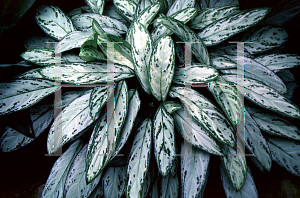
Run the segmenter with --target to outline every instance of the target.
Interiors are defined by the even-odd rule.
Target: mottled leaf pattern
[[[237,68],[237,64],[231,60],[231,59],[224,56],[219,56],[211,58],[211,65],[215,67],[217,69],[232,69]]]
[[[104,9],[105,1],[106,0],[85,0],[86,3],[94,13],[102,15]]]
[[[47,49],[52,49],[56,46],[54,44],[55,40],[49,37],[45,37],[35,36],[36,37],[31,37],[27,38],[24,44],[24,45],[27,50],[32,49],[42,49],[49,48]]]
[[[179,187],[180,189],[179,183],[179,179],[177,175],[177,174],[173,176],[170,172],[167,176],[162,178],[161,182],[161,186],[160,197],[163,198],[173,198],[178,197],[179,193]]]
[[[165,109],[170,115],[172,114],[179,109],[183,108],[182,107],[180,103],[173,101],[164,101],[162,104]]]
[[[127,183],[127,167],[122,166],[120,167],[108,167],[105,172],[102,178],[102,182],[104,191],[104,197],[116,198],[120,198],[125,192],[125,188]]]
[[[229,5],[239,5],[239,1],[237,0],[200,0],[200,4],[202,9],[209,8],[218,7]]]
[[[195,0],[175,0],[174,2],[168,11],[166,15],[166,16],[170,16],[175,13],[186,8],[193,7],[194,7],[194,6],[196,2]]]
[[[21,57],[25,60],[38,65],[42,66],[53,65],[55,64],[54,55],[54,50],[44,49],[30,49],[25,52],[21,54]]]
[[[135,14],[135,9],[136,11],[137,6],[135,2],[130,0],[113,0],[114,5],[116,6],[122,15],[126,17],[129,21],[133,21],[133,18]]]
[[[267,55],[263,55],[258,57],[254,59],[257,63],[258,62],[274,72],[276,72],[285,69],[289,69],[300,65],[300,56],[289,54],[269,54]]]
[[[97,114],[100,114],[101,110],[106,103],[107,99],[109,98],[108,93],[109,86],[105,86],[101,87],[97,87],[93,88],[93,89],[91,93],[89,101],[90,115],[93,120],[95,120],[99,115]]]

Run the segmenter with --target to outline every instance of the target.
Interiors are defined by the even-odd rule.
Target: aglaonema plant
[[[86,0],[87,5],[76,9],[67,14],[55,6],[42,6],[36,12],[35,20],[48,37],[30,37],[25,44],[27,50],[20,55],[24,60],[20,65],[38,66],[0,85],[0,114],[4,116],[19,113],[30,121],[8,123],[1,141],[2,152],[10,152],[26,145],[35,139],[49,126],[47,149],[50,154],[58,153],[65,144],[71,145],[54,163],[41,197],[126,197],[130,198],[147,197],[202,197],[208,177],[210,156],[215,155],[219,157],[222,183],[227,197],[259,197],[247,160],[251,159],[262,170],[270,171],[273,160],[294,175],[300,176],[300,131],[284,117],[300,119],[300,109],[290,100],[295,85],[285,84],[289,69],[300,65],[300,56],[280,53],[280,47],[284,46],[288,36],[285,30],[276,24],[276,16],[266,17],[272,8],[259,8],[247,10],[239,10],[238,1],[218,0],[177,0],[173,1],[127,0],[114,0],[112,6],[103,0]],[[244,42],[244,54],[237,54],[237,44],[228,44],[228,40]],[[67,87],[60,96],[60,88],[70,85],[81,87],[69,92]],[[56,102],[48,104],[44,98],[55,93]],[[248,157],[240,153],[244,145],[253,156]],[[82,135],[90,135],[89,142],[83,140]],[[240,67],[239,57],[243,58],[244,66]],[[235,132],[241,125],[243,133]],[[79,54],[71,53],[79,47]],[[289,14],[282,23],[290,19]],[[251,102],[244,105],[244,99]],[[237,83],[242,77],[243,83]]]

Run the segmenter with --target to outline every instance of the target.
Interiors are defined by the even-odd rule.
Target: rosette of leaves
[[[290,100],[293,86],[286,86],[283,72],[300,64],[300,56],[293,54],[282,54],[279,50],[289,38],[285,30],[272,24],[272,20],[268,20],[268,26],[261,26],[271,8],[259,8],[247,10],[239,10],[238,1],[204,0],[162,0],[158,1],[142,0],[114,0],[112,6],[103,0],[86,0],[87,5],[66,14],[57,6],[42,6],[36,12],[35,20],[49,38],[31,37],[25,44],[27,50],[21,56],[27,65],[35,65],[36,67],[0,85],[0,114],[7,118],[12,115],[27,116],[27,122],[9,122],[1,139],[1,148],[3,152],[13,151],[28,144],[50,125],[47,146],[49,154],[54,154],[67,144],[74,142],[54,165],[47,181],[42,197],[157,197],[202,197],[208,179],[210,155],[219,156],[222,182],[227,197],[259,197],[245,155],[236,153],[244,144],[258,167],[269,171],[274,161],[293,174],[299,176],[300,164],[300,130],[288,121],[286,117],[300,119],[300,109]],[[245,44],[244,65],[239,65],[236,46],[227,42],[236,40],[253,42]],[[61,85],[64,89],[61,98],[52,105],[44,103],[46,96],[58,93]],[[85,88],[69,91],[67,85],[80,85]],[[42,45],[48,41],[55,41],[57,45]],[[59,112],[53,119],[53,109]],[[236,129],[243,131],[236,136]],[[237,79],[243,79],[241,84]]]

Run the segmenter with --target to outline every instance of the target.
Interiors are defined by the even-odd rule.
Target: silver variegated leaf
[[[125,189],[127,182],[127,174],[126,170],[127,166],[123,166],[119,167],[108,167],[104,173],[103,178],[102,176],[102,181],[104,192],[104,197],[115,198],[119,198],[125,193]]]
[[[163,177],[161,181],[161,185],[160,198],[174,198],[178,197],[179,193],[179,187],[180,189],[179,183],[179,179],[176,173],[174,176],[170,173],[165,177]]]
[[[202,9],[209,8],[217,7],[221,6],[232,5],[239,5],[239,1],[237,0],[200,0],[200,4]]]
[[[129,197],[134,197],[138,198],[142,197],[142,188],[149,168],[150,160],[151,149],[152,127],[152,123],[150,119],[145,119],[138,129],[132,145],[128,167],[127,172],[128,178],[128,182],[126,196]]]
[[[54,55],[54,50],[44,49],[30,49],[25,52],[23,52],[20,56],[25,60],[38,65],[43,66],[54,65],[55,63]]]
[[[283,96],[277,91],[276,90],[265,85],[258,81],[245,77],[244,80],[244,88],[245,92],[244,96],[249,100],[260,106],[268,109],[273,111],[281,113],[289,117],[300,118],[300,109],[289,100]],[[226,80],[233,83],[236,83],[237,76],[235,75],[223,75],[222,77]],[[241,85],[237,85],[238,90],[240,91]]]
[[[106,0],[85,0],[86,3],[94,13],[102,15],[104,9],[105,1]]]
[[[262,130],[270,134],[283,137],[288,138],[295,140],[300,140],[300,132],[298,128],[286,120],[278,116],[271,114],[266,113],[257,109],[251,108],[246,108],[250,111],[249,112],[255,121]]]
[[[227,58],[227,55],[229,59],[234,58],[235,62],[236,62],[236,57],[238,56],[237,51],[237,44],[235,43],[233,43],[229,45],[228,44],[218,45],[214,47],[210,47],[209,50],[209,54],[213,57],[226,56]],[[249,52],[245,51],[244,52],[244,57],[252,57],[252,56]]]
[[[95,33],[85,41],[82,45],[80,49],[80,53],[79,54],[80,58],[84,60],[85,61],[93,61],[100,60],[107,61],[107,59],[103,53],[99,51],[98,52],[97,45],[97,40],[98,36],[97,33]]]
[[[104,16],[108,16],[112,18],[114,18],[120,21],[126,25],[127,27],[129,26],[129,22],[125,19],[127,17],[122,16],[119,12],[117,7],[113,5],[109,5],[105,6],[103,13]]]
[[[152,165],[150,162],[149,168],[147,172],[146,176],[143,183],[142,190],[142,197],[146,197],[150,188],[150,186],[154,177],[154,166],[150,166]]]
[[[54,44],[55,40],[49,37],[45,37],[35,36],[36,37],[31,37],[27,38],[24,44],[24,45],[27,50],[32,49],[43,49],[47,48],[52,49],[56,46],[52,45]]]
[[[274,72],[280,71],[280,70],[293,68],[300,65],[300,56],[289,54],[269,54],[267,55],[263,55],[258,57],[254,59],[257,63],[258,62]]]
[[[152,4],[152,1],[148,0],[139,0],[141,1],[137,2],[137,7],[135,13],[135,18],[141,14],[141,11],[142,13],[145,9],[155,3],[153,2]]]
[[[199,148],[209,153],[217,155],[223,156],[222,150],[210,133],[209,133],[200,125],[192,119],[187,114],[184,110],[185,109],[180,109],[173,113],[173,116],[175,124],[177,130],[184,139],[195,147]]]
[[[63,53],[62,57],[61,58],[61,62],[65,63],[65,64],[69,63],[67,64],[74,63],[84,63],[85,61],[80,58],[81,57],[76,54],[70,53]]]
[[[140,83],[142,87],[146,93],[151,94],[151,91],[149,83],[149,62],[151,57],[152,51],[152,41],[148,31],[143,25],[135,21],[131,28],[132,28],[131,43],[131,45],[132,51],[131,51],[133,59],[135,72]]]
[[[256,8],[258,9],[254,9],[240,12],[236,14],[226,17],[215,22],[205,27],[198,35],[203,41],[203,43],[207,46],[211,46],[216,45],[227,39],[232,36],[247,29],[247,28],[251,27],[261,21],[266,15],[269,11],[271,9],[267,8]]]
[[[29,79],[33,80],[38,79],[44,79],[44,77],[39,73],[40,69],[41,68],[37,68],[30,70],[23,73],[17,76],[16,78],[21,79]]]
[[[66,92],[61,95],[61,109],[64,109],[66,107],[77,98],[81,96],[85,93],[86,90],[84,89],[81,90],[73,91]]]
[[[11,64],[0,64],[0,68],[4,68],[14,66],[29,67],[31,67],[35,65],[33,64],[28,61],[20,61],[19,63]]]
[[[186,8],[193,7],[194,7],[194,6],[196,2],[195,0],[175,0],[172,5],[169,9],[166,15],[166,16],[170,16],[175,13]]]
[[[134,1],[128,0],[113,0],[113,3],[117,8],[122,15],[126,17],[129,21],[133,21],[134,15],[135,17],[135,13],[137,6],[137,5]]]
[[[235,5],[227,5],[229,6],[225,6],[213,8],[209,8],[201,9],[197,15],[190,23],[190,28],[195,29],[202,29],[206,27],[208,25],[216,21],[229,16],[237,13],[238,11],[239,13],[239,7]]]
[[[83,43],[91,36],[93,35],[93,31],[92,30],[88,30],[86,31],[74,31],[66,35],[57,45],[55,49],[55,53],[59,53],[63,52],[76,48],[80,48]]]
[[[76,29],[72,23],[72,22],[69,17],[64,14],[58,7],[52,6],[41,6],[36,12],[35,18],[37,23],[45,33],[49,35],[51,37],[57,40],[61,40],[64,37],[69,33],[75,31],[76,31]]]
[[[193,55],[202,63],[208,65],[210,65],[210,58],[207,50],[201,39],[197,36],[197,34],[184,24],[178,21],[168,17],[161,17],[157,19],[156,18],[155,22],[163,24],[166,27],[179,37],[182,41],[187,42],[195,42],[197,43],[193,43],[192,48],[191,50]]]
[[[246,180],[242,188],[237,192],[233,187],[230,182],[230,180],[223,166],[222,165],[220,166],[221,176],[222,182],[225,193],[227,198],[258,198],[258,193],[254,182],[253,177],[251,173],[249,168],[247,168],[247,173]]]
[[[157,45],[154,47],[152,55],[150,59],[149,68],[149,82],[151,91],[154,97],[159,101],[163,101],[166,99],[169,89],[171,85],[174,73],[175,65],[175,53],[174,44],[172,38],[168,36],[159,39]]]
[[[74,17],[72,16],[85,13],[91,13],[93,12],[89,6],[82,6],[77,8],[76,8],[68,13],[67,15],[70,17]]]
[[[211,66],[199,64],[193,64],[191,65],[180,65],[175,67],[175,71],[173,79],[173,83],[179,84],[182,85],[189,84],[187,85],[194,84],[192,85],[202,84],[213,80],[218,77],[219,74],[217,70]]]
[[[246,45],[245,44],[245,49],[252,54],[257,54],[262,53],[282,45],[287,41],[288,35],[286,31],[282,28],[267,26],[260,28],[252,31],[246,34],[246,35],[240,40],[253,42]]]
[[[198,148],[196,148],[191,145],[186,146],[186,143],[182,143],[181,148],[181,182],[182,188],[181,186],[182,196],[184,198],[196,197],[201,196],[201,195],[204,190],[205,187],[208,174],[210,155],[204,151]]]
[[[89,101],[90,115],[93,120],[95,120],[99,115],[103,107],[106,103],[107,99],[109,98],[108,91],[110,89],[112,89],[108,86],[105,86],[101,87],[97,87],[93,88],[92,92],[91,93]]]
[[[60,77],[61,82],[65,83],[80,84],[108,83],[106,81],[114,81],[116,82],[124,79],[129,78],[134,76],[134,71],[127,66],[121,65],[115,63],[113,68],[107,68],[106,62],[102,62],[98,61],[99,62],[87,63],[79,63],[63,64],[59,67],[60,71],[54,66],[50,66],[42,68],[40,72],[44,78],[51,80],[55,80],[55,78]],[[111,79],[112,75],[110,74],[114,74],[114,79]]]
[[[12,80],[7,82],[0,83],[0,115],[4,115],[27,108],[33,105],[54,92],[58,88],[55,87],[53,82],[47,80],[37,79],[31,80],[21,79]]]
[[[93,122],[92,118],[90,116],[90,110],[88,106],[91,90],[87,91],[81,96],[71,102],[68,106],[63,109],[55,119],[49,131],[47,142],[47,148],[49,155],[54,153],[65,144],[70,141],[71,141],[79,136],[87,130],[88,130]]]
[[[154,151],[155,157],[157,164],[159,170],[162,176],[166,177],[169,173],[175,158],[175,140],[174,125],[174,121],[172,117],[167,113],[163,106],[159,106],[153,119],[153,133]]]
[[[180,103],[173,101],[164,101],[162,104],[165,109],[170,115],[172,114],[179,109],[183,108],[182,107]]]
[[[85,178],[85,174],[86,166],[85,162],[86,158],[86,154],[88,145],[86,144],[85,144],[74,160],[67,177],[65,184],[65,188],[64,197],[69,198],[87,198],[93,191],[96,187],[100,181],[101,177],[101,175],[100,175],[96,178],[91,183],[87,184]]]
[[[268,142],[272,155],[272,159],[278,163],[279,165],[283,167],[288,171],[297,176],[300,176],[300,149],[300,145],[298,142],[285,139],[281,138],[266,138]]]
[[[237,68],[237,64],[230,59],[230,58],[223,56],[217,56],[215,57],[211,57],[211,65],[213,66],[217,69],[232,69]]]
[[[227,117],[231,122],[234,125],[239,125],[242,120],[243,120],[244,116],[244,102],[236,87],[229,85],[229,83],[220,76],[215,79],[215,80],[210,82],[207,87],[210,92],[212,93],[214,97],[225,113]]]
[[[99,198],[103,197],[103,190],[104,192],[103,188],[102,183],[99,183],[94,190],[90,195],[88,198]]]
[[[241,132],[241,131],[236,134],[239,136],[240,140],[243,140],[245,137],[245,145],[250,151],[250,152],[254,154],[254,158],[255,156],[261,165],[262,164],[265,169],[269,171],[270,171],[272,163],[271,153],[268,144],[262,134],[259,128],[259,123],[257,124],[251,116],[247,110],[245,110],[245,133]]]
[[[127,114],[128,106],[128,90],[127,85],[125,81],[122,81],[118,84],[114,98],[110,98],[107,103],[108,103],[107,112],[104,109],[100,118],[96,124],[91,137],[89,143],[86,162],[87,164],[86,176],[87,182],[91,182],[95,178],[101,173],[109,161],[115,150],[119,136],[125,120]],[[113,87],[110,88],[113,89]]]
[[[75,158],[80,151],[82,147],[82,142],[79,140],[77,140],[58,158],[52,168],[42,193],[42,198],[63,198],[65,187],[65,182],[67,178],[68,173]]]
[[[202,95],[196,91],[190,88],[181,87],[177,86],[173,86],[170,90],[169,95],[172,97],[178,97],[185,106],[186,110],[192,117],[196,121],[215,138],[219,141],[223,143],[227,144],[234,148],[235,144],[235,140],[234,131],[230,123],[220,111],[206,98]]]
[[[246,180],[247,172],[247,165],[245,156],[241,153],[242,151],[242,146],[240,141],[237,142],[238,146],[238,152],[237,154],[237,150],[234,149],[225,145],[223,148],[225,155],[224,157],[221,157],[221,162],[222,162],[230,181],[233,186],[233,188],[237,191],[241,190]]]

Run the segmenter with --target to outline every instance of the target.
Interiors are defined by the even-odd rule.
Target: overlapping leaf
[[[42,49],[47,48],[52,49],[54,48],[54,44],[55,40],[49,37],[45,37],[35,36],[36,37],[31,37],[27,38],[24,44],[24,45],[27,50],[32,49]],[[51,43],[52,42],[54,43]]]
[[[170,115],[172,114],[179,109],[182,108],[181,104],[177,102],[173,101],[164,101],[162,104],[165,109]]]
[[[285,69],[289,69],[300,65],[300,56],[289,54],[269,54],[267,55],[263,55],[258,57],[254,59],[257,63],[258,62],[274,72],[276,72]]]
[[[113,0],[114,5],[116,6],[122,15],[126,17],[129,21],[133,21],[133,20],[137,6],[135,2],[130,0]]]
[[[237,64],[231,60],[231,59],[224,56],[219,56],[211,58],[211,65],[215,67],[217,69],[233,69],[237,67]]]
[[[170,16],[175,13],[186,8],[192,7],[190,8],[194,7],[194,6],[196,2],[195,0],[175,0],[172,5],[169,9],[166,15],[166,16]]]
[[[233,5],[239,5],[239,1],[237,0],[200,0],[200,4],[202,9],[207,8],[211,8],[220,6]]]
[[[106,197],[115,198],[119,198],[125,193],[125,189],[127,181],[127,174],[126,169],[127,167],[122,166],[120,167],[108,167],[104,174],[102,178],[102,182],[104,191],[104,196]]]
[[[105,0],[85,0],[85,1],[90,8],[93,12],[101,15],[103,13],[105,2]]]
[[[93,89],[91,93],[89,101],[90,115],[93,120],[95,120],[99,115],[103,106],[107,103],[106,102],[109,97],[108,93],[108,89],[112,89],[108,86],[105,86],[101,87],[97,87],[93,88]]]
[[[54,65],[55,63],[54,56],[54,52],[53,50],[45,49],[30,49],[20,55],[23,59],[32,63],[42,66]]]
[[[165,198],[178,197],[179,193],[179,187],[180,189],[179,183],[179,179],[177,175],[177,174],[173,176],[170,172],[167,176],[162,178],[161,183],[161,187],[160,196],[161,198]]]

